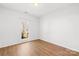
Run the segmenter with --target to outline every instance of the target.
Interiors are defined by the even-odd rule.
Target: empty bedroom
[[[0,3],[0,56],[79,56],[79,3]]]

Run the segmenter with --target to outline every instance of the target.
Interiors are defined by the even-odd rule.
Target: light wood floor
[[[7,47],[3,48],[0,48],[0,55],[3,56],[79,56],[79,52],[74,51],[61,47],[57,45],[53,44],[40,40],[33,40],[33,41],[21,44],[19,44]]]

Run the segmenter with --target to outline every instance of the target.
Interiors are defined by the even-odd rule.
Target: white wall
[[[46,41],[57,44],[59,45],[70,49],[79,51],[79,4],[72,4],[72,5],[62,8],[56,10],[51,12],[50,14],[46,15],[45,16],[41,18],[40,25],[40,38]]]
[[[29,31],[29,39],[27,40],[38,39],[38,35],[37,37],[38,33],[39,29],[38,31],[38,24],[39,26],[37,18],[34,17],[29,15],[24,15],[26,14],[21,13],[8,9],[1,7],[0,8],[0,48],[3,47],[11,45],[18,43],[24,42],[23,41],[21,38],[22,25],[22,21],[25,20],[28,25],[27,24]]]

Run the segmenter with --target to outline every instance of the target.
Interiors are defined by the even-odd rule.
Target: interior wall
[[[32,16],[17,12],[6,8],[0,7],[0,48],[3,47],[15,44],[18,43],[16,44],[23,42],[24,42],[21,38],[22,26],[22,22],[25,21],[27,21],[25,22],[29,25],[27,25],[29,34],[29,39],[27,40],[37,39],[38,38],[37,34],[38,36],[38,23],[37,18],[36,18]]]
[[[79,4],[70,4],[72,5],[63,8],[57,9],[56,10],[51,12],[50,14],[46,15],[39,20],[41,20],[40,23],[40,38],[44,40],[52,43],[57,44],[64,47],[74,50],[79,51]]]

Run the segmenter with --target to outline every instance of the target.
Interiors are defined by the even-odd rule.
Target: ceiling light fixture
[[[34,3],[35,6],[38,6],[38,3]]]
[[[38,4],[39,0],[33,0],[34,6],[38,6]]]

